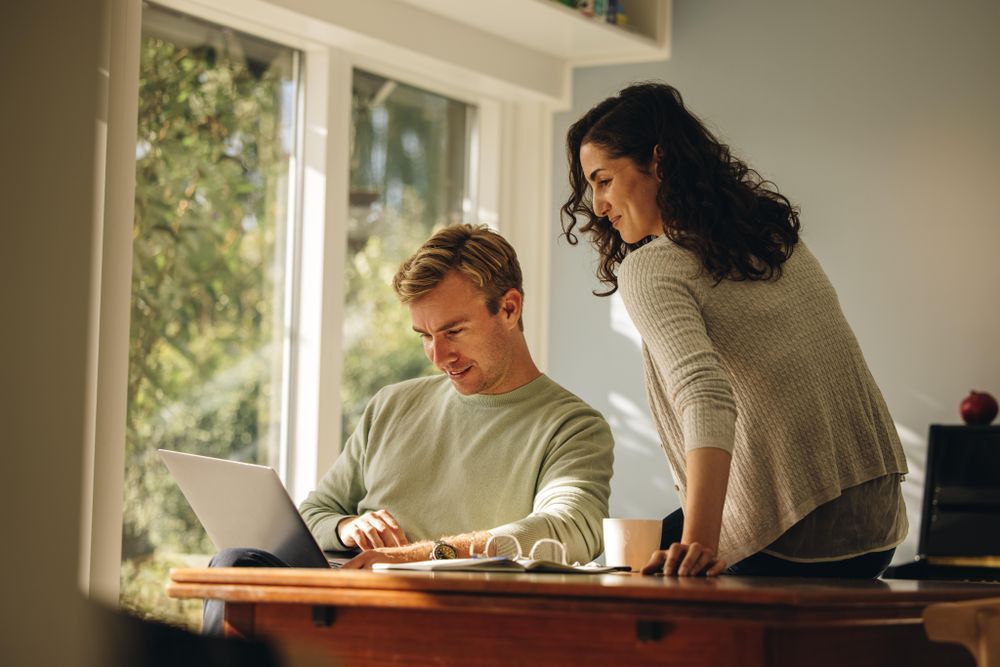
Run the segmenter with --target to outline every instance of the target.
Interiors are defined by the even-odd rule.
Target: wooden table
[[[899,581],[847,582],[843,581],[722,577],[712,579],[652,577],[633,575],[574,575],[454,573],[400,573],[290,569],[219,568],[172,570],[167,593],[178,598],[214,598],[227,600],[226,627],[227,635],[310,642],[335,656],[342,665],[423,664],[448,665],[736,665],[750,667],[769,665],[860,667],[865,666],[974,665],[970,653],[957,645],[929,641],[920,617],[928,603],[996,597],[1000,587],[993,585]]]

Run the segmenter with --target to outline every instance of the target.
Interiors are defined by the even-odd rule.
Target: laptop
[[[931,579],[1000,582],[1000,426],[930,425],[925,471],[925,485],[917,557],[913,562],[889,568],[883,576],[887,578],[912,579]]]
[[[161,449],[159,453],[217,550],[233,547],[257,548],[270,552],[292,567],[315,568],[338,567],[349,559],[349,552],[333,552],[329,556],[322,550],[302,518],[275,471],[269,467]]]

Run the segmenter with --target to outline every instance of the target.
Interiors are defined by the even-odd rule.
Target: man
[[[513,248],[498,234],[483,226],[455,225],[435,233],[399,270],[392,283],[401,301],[409,307],[413,328],[422,341],[425,353],[443,375],[409,380],[383,388],[372,398],[336,462],[298,509],[321,546],[328,551],[361,550],[344,568],[366,568],[377,562],[404,562],[484,553],[515,556],[519,545],[525,555],[540,538],[552,538],[565,545],[567,561],[588,562],[602,552],[602,518],[607,516],[614,443],[608,425],[597,411],[541,373],[532,360],[523,335],[521,270]],[[213,559],[212,566],[285,566],[275,555],[256,549],[225,549]],[[205,602],[203,634],[222,634],[224,606],[220,600]]]
[[[392,284],[402,303],[409,307],[414,331],[420,336],[427,356],[443,375],[406,381],[384,388],[373,397],[337,461],[299,510],[324,550],[362,549],[344,568],[365,568],[376,562],[400,562],[482,554],[491,536],[491,554],[516,555],[515,539],[526,553],[538,539],[553,538],[564,544],[568,561],[588,562],[602,552],[601,520],[608,512],[613,443],[610,429],[600,414],[543,374],[534,365],[523,334],[521,270],[513,248],[500,235],[483,226],[455,225],[435,233],[399,270]]]

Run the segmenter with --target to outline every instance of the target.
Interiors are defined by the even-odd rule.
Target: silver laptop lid
[[[216,548],[246,547],[262,549],[270,552],[292,567],[331,567],[274,470],[269,467],[159,449],[159,453]]]

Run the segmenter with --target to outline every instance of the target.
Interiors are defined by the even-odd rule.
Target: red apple
[[[971,425],[989,425],[998,414],[998,404],[995,398],[987,392],[978,392],[973,390],[960,404],[960,414],[965,423]]]

